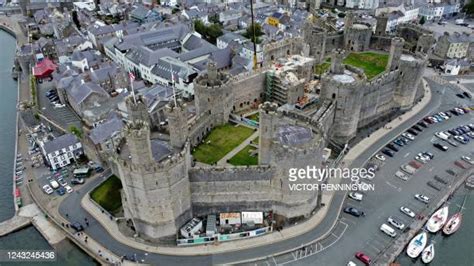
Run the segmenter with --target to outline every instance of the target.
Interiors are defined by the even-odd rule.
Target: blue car
[[[56,192],[57,194],[61,196],[65,194],[66,193],[66,189],[63,187],[61,187],[57,189]]]

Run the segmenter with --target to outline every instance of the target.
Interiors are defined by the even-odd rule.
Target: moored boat
[[[427,243],[428,236],[426,232],[423,231],[414,237],[410,242],[407,248],[407,255],[412,258],[417,258],[421,253],[424,249]]]
[[[427,264],[431,262],[434,258],[435,254],[434,248],[434,244],[430,243],[432,244],[429,245],[423,250],[421,260],[422,258],[422,262]]]
[[[459,228],[461,224],[462,220],[462,214],[463,213],[459,212],[450,217],[443,229],[443,233],[447,235],[450,235],[456,232]]]
[[[449,210],[448,206],[445,206],[436,211],[430,218],[427,222],[426,225],[427,230],[432,233],[436,233],[437,232],[443,227],[446,222],[448,218],[448,214]]]

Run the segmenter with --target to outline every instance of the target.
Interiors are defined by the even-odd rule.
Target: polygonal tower
[[[207,73],[203,73],[194,80],[194,84],[196,108],[197,115],[208,115],[212,116],[214,122],[213,126],[223,124],[227,122],[233,105],[233,98],[232,89],[230,86],[230,78],[228,74],[218,71],[215,63],[209,59]]]
[[[398,69],[400,64],[400,58],[401,56],[403,51],[404,39],[399,37],[395,37],[391,39],[390,53],[388,62],[386,68],[390,71],[392,71]]]
[[[319,27],[309,19],[305,22],[303,31],[305,43],[310,45],[310,51],[309,55],[315,58],[315,64],[321,63],[324,59],[326,51],[326,45],[327,31]]]
[[[127,97],[125,101],[127,109],[128,116],[128,120],[130,121],[141,120],[147,122],[148,124],[150,123],[150,119],[145,100],[142,95],[135,96],[131,95]]]
[[[166,237],[173,237],[176,231],[192,218],[191,193],[188,172],[191,166],[191,160],[188,142],[180,148],[171,147],[167,142],[150,139],[150,129],[148,123],[142,120],[132,120],[124,127],[125,142],[120,148],[120,153],[114,155],[111,159],[112,172],[120,178],[123,187],[122,194],[122,204],[125,218],[132,223],[136,233],[142,238],[152,241],[156,241]]]
[[[170,137],[170,141],[171,145],[175,148],[182,148],[185,144],[188,136],[187,113],[187,104],[183,103],[181,99],[175,101],[177,102],[171,101],[167,105],[165,110],[168,120],[168,125]]]
[[[384,13],[376,17],[376,24],[375,35],[378,36],[382,36],[386,35],[386,31],[388,22],[388,16]]]
[[[416,92],[420,83],[427,63],[427,59],[425,55],[419,54],[416,55],[412,54],[402,54],[400,57],[400,62],[399,66],[400,72],[400,76],[399,83],[394,96],[395,101],[403,111],[409,109],[413,106],[415,100]]]
[[[333,53],[331,72],[322,76],[321,87],[321,100],[327,100],[331,101],[336,105],[334,121],[331,131],[331,138],[336,142],[342,144],[346,143],[356,135],[362,102],[363,91],[361,87],[365,80],[365,76],[361,75],[346,68],[342,64],[342,56],[345,52],[342,50],[338,50]]]

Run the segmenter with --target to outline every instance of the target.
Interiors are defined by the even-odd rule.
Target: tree
[[[220,24],[219,18],[219,14],[216,13],[216,14],[209,16],[208,21],[209,19],[209,22],[217,24]]]
[[[69,132],[75,135],[76,137],[81,138],[82,138],[82,130],[73,125],[72,125],[70,126],[69,127]]]
[[[474,13],[474,2],[473,0],[469,0],[469,2],[464,6],[462,10],[468,14],[469,15],[473,15]]]
[[[253,28],[252,25],[250,25],[248,26],[244,34],[242,35],[245,37],[251,39],[252,42],[259,44],[261,41],[258,37],[264,35],[261,25],[259,23],[255,23]],[[254,28],[255,30],[255,35],[254,32]]]
[[[426,20],[424,16],[422,16],[419,22],[420,26],[421,25],[425,24]]]
[[[208,26],[207,26],[200,20],[195,20],[194,23],[194,27],[195,31],[199,33],[208,41],[214,44],[216,43],[216,39],[223,34],[221,25],[216,23],[213,23]]]
[[[75,11],[72,11],[72,19],[77,28],[80,30],[81,27],[80,24],[78,17],[77,11],[73,10]]]

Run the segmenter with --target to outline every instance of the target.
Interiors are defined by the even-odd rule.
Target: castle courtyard
[[[364,71],[366,76],[370,80],[385,70],[388,60],[389,56],[388,54],[376,52],[363,52],[359,53],[351,53],[345,58],[344,63],[345,64],[360,68]]]
[[[219,126],[213,129],[208,136],[204,139],[202,143],[193,149],[192,156],[199,162],[209,164],[215,164],[228,153],[235,148],[246,139],[252,135],[254,131],[250,128],[240,125],[236,126],[231,124],[224,124],[226,125]]]

